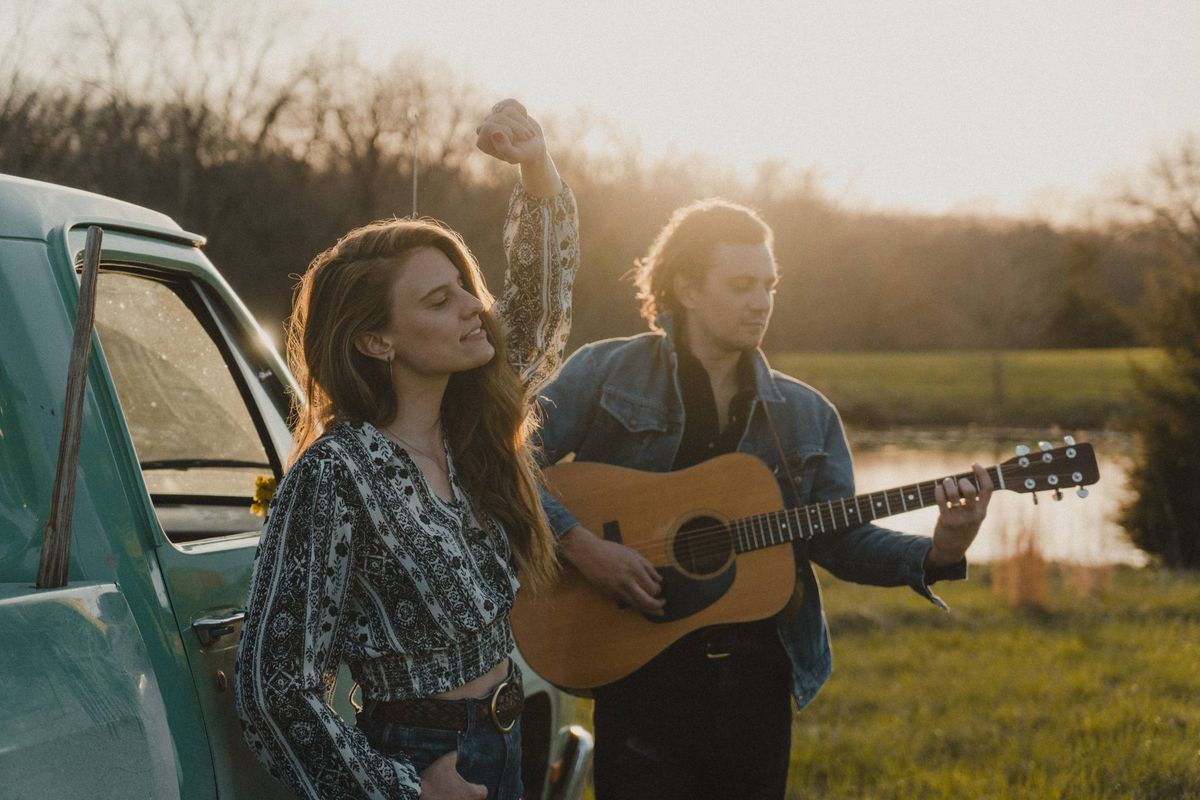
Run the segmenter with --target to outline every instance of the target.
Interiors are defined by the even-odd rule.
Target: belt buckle
[[[516,723],[515,716],[506,726],[500,721],[498,710],[498,702],[501,692],[510,685],[510,681],[506,679],[499,684],[495,689],[491,697],[489,709],[491,720],[499,732],[506,733],[512,730]]]

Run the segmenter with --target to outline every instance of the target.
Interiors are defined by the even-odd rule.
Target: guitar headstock
[[[1016,492],[1027,493],[1050,491],[1054,493],[1055,499],[1061,499],[1063,488],[1076,487],[1079,497],[1086,497],[1088,493],[1084,487],[1099,482],[1099,473],[1094,451],[1090,444],[1076,444],[1074,437],[1066,436],[1062,447],[1055,448],[1048,442],[1040,442],[1037,452],[1025,446],[1017,447],[1017,455],[998,466],[1005,488]]]

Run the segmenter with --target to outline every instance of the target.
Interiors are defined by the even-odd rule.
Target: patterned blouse
[[[303,798],[419,798],[421,779],[410,762],[388,758],[371,747],[363,734],[327,704],[340,663],[345,661],[368,697],[385,700],[426,696],[450,690],[486,673],[510,654],[514,646],[508,615],[518,584],[505,533],[493,519],[478,516],[449,459],[452,499],[446,502],[431,490],[407,452],[367,422],[338,422],[308,448],[285,475],[272,502],[257,553],[238,658],[235,696],[247,742],[269,769]],[[573,196],[566,187],[557,197],[538,199],[516,190],[510,205],[503,238],[509,266],[497,310],[506,321],[509,358],[529,386],[540,384],[557,369],[569,330],[572,285],[579,262],[577,215]]]

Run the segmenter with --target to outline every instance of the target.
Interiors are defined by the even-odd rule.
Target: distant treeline
[[[107,23],[87,80],[24,72],[19,57],[0,58],[0,171],[105,193],[162,211],[209,239],[206,251],[258,316],[275,331],[288,312],[293,279],[317,253],[355,225],[412,211],[414,148],[418,154],[418,212],[444,220],[465,236],[497,287],[503,265],[499,228],[515,172],[495,167],[473,152],[474,128],[493,101],[434,60],[409,56],[384,70],[365,67],[351,54],[317,52],[283,66],[271,57],[271,43],[233,22],[192,17],[180,21],[160,16],[153,24],[172,27],[145,47],[128,46],[136,30]],[[775,350],[904,350],[1128,346],[1143,341],[1137,320],[1157,253],[1131,228],[1056,229],[1043,222],[855,212],[823,196],[818,181],[783,164],[767,162],[749,179],[712,162],[691,158],[646,159],[620,126],[582,114],[543,120],[561,171],[579,197],[585,266],[578,280],[573,344],[643,330],[626,273],[677,205],[717,194],[757,207],[775,228],[782,276],[768,347]]]

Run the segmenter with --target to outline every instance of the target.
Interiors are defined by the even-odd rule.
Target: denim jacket
[[[557,378],[538,396],[543,418],[541,432],[542,462],[552,464],[573,452],[576,460],[613,464],[653,472],[670,471],[681,439],[684,419],[672,322],[668,313],[655,320],[660,330],[627,338],[598,341],[581,348],[566,362]],[[815,562],[843,580],[879,586],[908,586],[944,609],[946,605],[928,589],[934,580],[964,578],[965,562],[927,574],[922,565],[932,542],[928,537],[899,533],[868,523],[851,530],[816,535],[810,542],[794,544],[799,604],[792,603],[776,617],[780,638],[793,666],[793,693],[799,709],[810,702],[832,672],[831,648],[817,580],[809,562]],[[770,368],[760,350],[752,353],[756,391],[737,451],[752,454],[767,464],[776,477],[786,507],[855,495],[852,461],[839,416],[830,402],[812,387]],[[572,514],[546,492],[542,499],[554,533],[559,537],[577,523]],[[779,435],[778,445],[768,420],[768,412]]]

